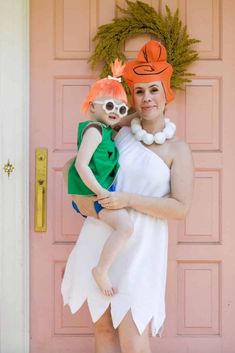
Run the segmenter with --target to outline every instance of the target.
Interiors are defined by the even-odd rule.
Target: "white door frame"
[[[29,216],[29,132],[29,29],[29,0],[0,0],[0,352],[9,353],[29,353]],[[14,165],[14,169],[9,178],[2,168],[9,160]]]

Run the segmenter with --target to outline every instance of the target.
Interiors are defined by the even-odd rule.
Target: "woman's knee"
[[[150,343],[149,336],[149,325],[147,325],[147,326],[141,335],[140,335],[134,322],[132,316],[131,312],[128,312],[127,314],[121,323],[119,327],[119,338],[120,342],[121,350],[122,353],[151,353]]]
[[[99,323],[95,324],[94,330],[95,338],[95,352],[98,353],[108,353],[106,352],[115,353],[119,353],[121,352],[118,335],[116,331],[109,323],[105,322],[97,322]]]
[[[116,341],[118,337],[118,333],[117,332],[114,328],[112,322],[109,308],[102,316],[94,325],[94,332],[96,339],[100,340],[111,341]]]
[[[114,336],[116,335],[116,331],[115,330],[111,325],[106,322],[97,322],[94,326],[94,328],[95,334],[99,335],[110,336]]]

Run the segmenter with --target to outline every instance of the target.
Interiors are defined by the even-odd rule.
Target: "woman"
[[[111,229],[94,218],[88,217],[83,227],[78,241],[69,258],[62,286],[62,291],[65,304],[69,304],[72,312],[76,312],[87,298],[94,326],[96,345],[96,353],[150,353],[149,336],[149,328],[153,336],[161,334],[165,317],[165,291],[167,256],[167,219],[184,219],[191,203],[193,184],[193,167],[191,155],[188,145],[174,136],[176,126],[164,118],[165,105],[175,97],[169,83],[173,69],[166,59],[166,50],[159,42],[150,41],[140,51],[137,59],[127,63],[124,73],[124,77],[131,91],[133,105],[140,119],[133,119],[131,127],[123,127],[117,135],[116,141],[120,154],[120,169],[115,192],[99,200],[101,206],[110,209],[127,208],[134,227],[134,232],[127,245],[111,268],[110,273],[112,281],[118,287],[118,293],[111,298],[104,297],[95,286],[90,275],[90,270],[95,262]],[[78,201],[84,205],[80,212],[95,216],[90,203],[86,199]]]

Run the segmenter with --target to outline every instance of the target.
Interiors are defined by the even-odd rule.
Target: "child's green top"
[[[108,189],[113,183],[118,171],[119,167],[118,159],[119,157],[119,153],[114,141],[112,137],[112,129],[104,124],[100,122],[95,122],[90,120],[83,122],[79,123],[78,128],[77,146],[78,150],[79,150],[84,132],[89,124],[95,124],[99,126],[102,132],[102,140],[95,151],[90,161],[89,166],[94,175],[99,183],[103,188]],[[75,166],[76,157],[69,169],[68,174],[68,193],[75,195],[95,195],[84,183],[78,173]]]

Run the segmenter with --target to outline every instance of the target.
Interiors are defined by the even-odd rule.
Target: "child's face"
[[[98,98],[94,101],[92,103],[92,109],[90,110],[92,117],[96,120],[98,120],[104,122],[107,126],[112,126],[118,123],[122,118],[122,117],[126,116],[128,112],[128,108],[127,106],[123,101],[111,98],[101,97],[103,98]]]

